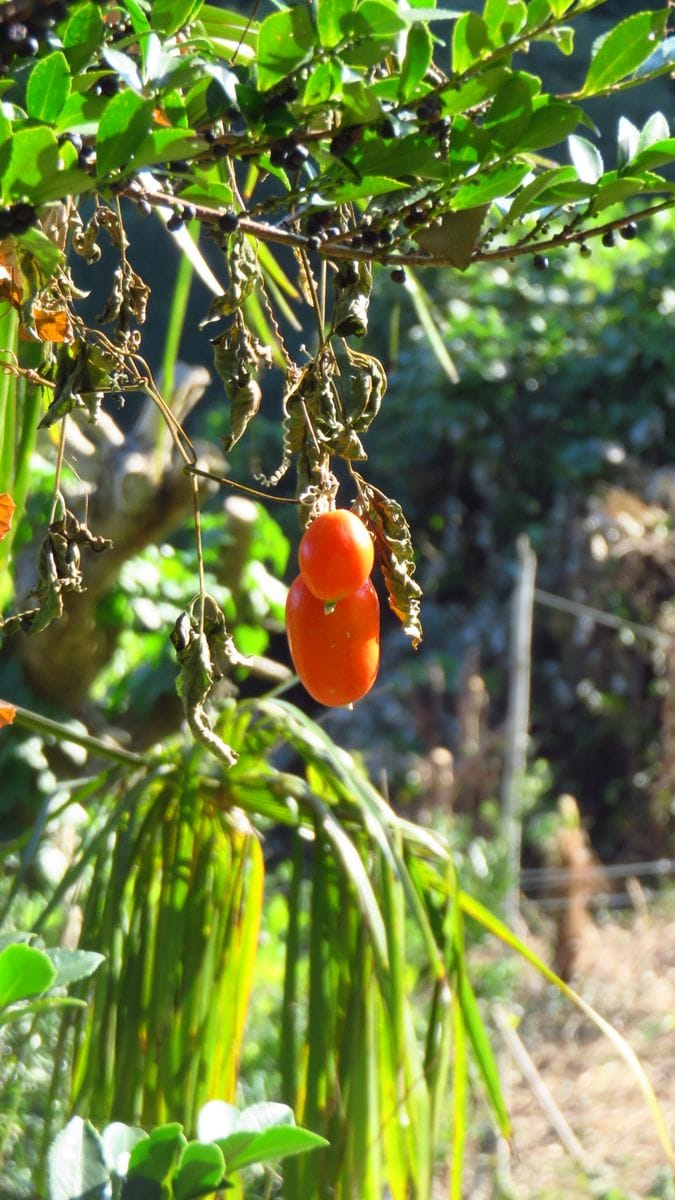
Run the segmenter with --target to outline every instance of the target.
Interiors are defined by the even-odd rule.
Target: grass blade
[[[458,899],[463,912],[481,925],[501,941],[519,954],[579,1009],[608,1039],[625,1063],[634,1077],[644,1097],[664,1151],[672,1167],[675,1167],[675,1151],[669,1137],[663,1115],[651,1083],[635,1052],[615,1028],[550,968],[544,963],[542,959],[504,925],[501,921],[482,905],[463,892]]]

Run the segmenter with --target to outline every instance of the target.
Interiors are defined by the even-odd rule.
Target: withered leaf
[[[351,262],[340,263],[335,282],[335,300],[333,318],[333,331],[340,337],[356,336],[361,337],[365,336],[368,326],[368,309],[372,284],[372,269],[367,262]]]
[[[17,710],[13,704],[5,701],[0,701],[0,728],[4,727],[13,723],[15,719]]]
[[[182,701],[187,722],[193,736],[227,768],[233,766],[238,757],[237,753],[219,737],[213,728],[205,710],[205,705],[214,684],[222,675],[221,662],[236,665],[246,664],[246,659],[237,652],[232,639],[227,631],[224,615],[214,600],[209,595],[205,598],[203,630],[200,631],[199,622],[194,612],[195,603],[190,611],[181,613],[170,636],[175,649],[180,668],[177,689]]]
[[[254,337],[245,324],[241,313],[237,313],[229,329],[211,340],[214,347],[214,364],[218,373],[223,380],[231,404],[230,415],[230,435],[224,439],[224,449],[228,453],[244,433],[250,422],[259,410],[263,394],[257,380],[258,371],[263,366],[270,367],[272,360],[271,350]]]
[[[454,267],[463,271],[469,266],[482,224],[489,206],[483,205],[475,208],[445,213],[427,226],[415,232],[414,237],[420,247],[434,257],[448,259]]]
[[[423,637],[420,615],[422,590],[413,577],[415,566],[410,530],[400,505],[356,474],[359,499],[357,510],[374,533],[376,550],[380,561],[388,594],[389,605],[402,624],[404,633],[411,638],[414,649],[418,647]]]

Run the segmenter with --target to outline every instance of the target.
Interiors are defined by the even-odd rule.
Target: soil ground
[[[509,1012],[519,1016],[517,1031],[542,1079],[584,1150],[589,1169],[577,1166],[561,1144],[530,1087],[524,1081],[510,1054],[504,1050],[503,1064],[514,1133],[510,1173],[515,1195],[521,1200],[583,1200],[589,1197],[622,1200],[627,1196],[675,1198],[675,1190],[651,1116],[636,1080],[610,1043],[568,1000],[526,968],[521,975]],[[653,906],[622,920],[606,916],[590,923],[582,940],[577,972],[571,982],[575,989],[620,1032],[637,1054],[656,1092],[671,1141],[675,1140],[675,895],[668,893]],[[494,1187],[494,1156],[474,1144],[468,1154],[465,1194],[468,1200],[506,1195]],[[550,945],[538,938],[527,939],[550,962]]]

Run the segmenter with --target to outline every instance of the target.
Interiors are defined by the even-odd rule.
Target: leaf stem
[[[13,724],[48,737],[54,737],[60,742],[69,742],[80,746],[94,754],[126,766],[150,766],[149,760],[134,752],[125,749],[110,741],[103,741],[87,733],[81,733],[60,722],[19,706],[13,706],[17,709]],[[1,700],[0,703],[9,703]]]

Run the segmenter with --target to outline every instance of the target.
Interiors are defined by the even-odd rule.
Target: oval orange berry
[[[347,705],[361,699],[374,684],[378,672],[380,651],[379,602],[377,594],[370,580],[365,580],[360,587],[336,603],[332,611],[327,611],[325,603],[310,592],[302,577],[298,576],[289,590],[286,606],[286,627],[291,654],[296,671],[306,689],[315,700],[327,706]]]
[[[373,542],[364,523],[351,510],[340,509],[318,515],[305,532],[300,543],[298,556],[301,575],[310,591],[318,599],[330,602],[340,600],[358,589],[368,578],[373,568],[374,556]]]

